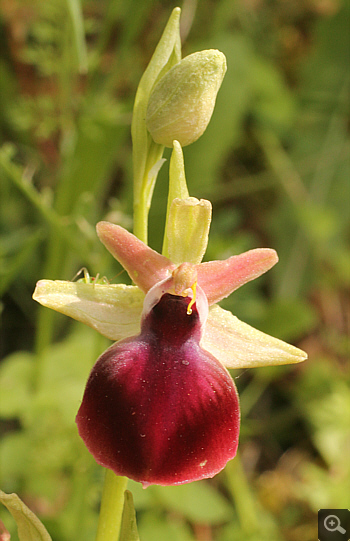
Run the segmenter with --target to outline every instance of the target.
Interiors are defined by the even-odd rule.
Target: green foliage
[[[79,534],[92,541],[94,534],[90,529],[96,527],[96,512],[93,508],[97,502],[100,482],[99,477],[91,469],[93,461],[77,436],[74,420],[83,391],[87,375],[94,361],[106,344],[96,342],[96,336],[87,329],[79,329],[79,332],[71,333],[68,339],[49,348],[40,357],[24,352],[15,353],[7,357],[0,365],[0,386],[3,391],[0,408],[0,414],[3,419],[17,419],[22,430],[10,431],[3,435],[0,445],[0,462],[7,467],[1,469],[1,485],[8,491],[22,491],[26,494],[30,494],[35,508],[44,505],[50,526],[50,533],[58,532],[62,539],[68,540]],[[59,524],[49,516],[57,509],[60,515]],[[84,507],[90,507],[92,513],[80,515]]]
[[[153,486],[152,493],[153,497],[160,502],[163,507],[171,512],[177,512],[189,520],[197,523],[218,524],[229,519],[231,514],[230,507],[223,497],[208,484],[204,482],[191,483],[191,484],[168,488],[168,487]],[[201,505],[197,506],[200,499]]]
[[[18,533],[20,541],[51,541],[51,537],[36,516],[23,503],[16,494],[7,495],[2,491],[0,491],[0,500],[8,509],[15,519],[18,527]]]
[[[137,530],[135,509],[134,508],[132,493],[128,489],[124,493],[124,504],[120,535],[120,541],[139,541],[139,538]]]
[[[268,274],[238,291],[222,304],[248,323],[302,347],[310,359],[300,367],[254,369],[233,375],[241,395],[242,427],[239,459],[213,480],[176,487],[150,487],[144,490],[136,483],[128,483],[134,496],[140,541],[250,540],[313,541],[317,535],[316,519],[318,507],[347,507],[350,489],[348,455],[350,436],[350,376],[347,361],[349,350],[346,322],[349,281],[349,140],[347,110],[349,52],[348,3],[260,2],[248,7],[242,2],[202,0],[198,5],[183,53],[216,47],[226,53],[228,68],[208,129],[196,143],[184,149],[189,195],[213,201],[213,221],[207,256],[212,260],[260,246],[276,247],[281,262]],[[0,268],[2,361],[0,367],[0,487],[8,493],[15,491],[39,517],[55,541],[94,541],[103,475],[78,438],[74,420],[91,365],[108,343],[95,333],[35,305],[30,297],[39,278],[70,279],[85,265],[92,276],[106,276],[111,282],[126,281],[112,259],[98,242],[94,228],[96,221],[105,218],[130,228],[132,211],[131,112],[137,85],[175,4],[108,0],[93,3],[61,0],[18,2],[1,4],[2,52],[0,60]],[[164,165],[155,190],[150,219],[150,241],[153,248],[160,248],[167,199]],[[0,507],[0,516],[15,541],[17,527],[5,508]],[[132,532],[133,513],[129,495],[126,520]],[[183,10],[183,33],[191,22]]]

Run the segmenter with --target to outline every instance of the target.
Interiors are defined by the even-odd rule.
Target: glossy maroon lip
[[[213,476],[219,472],[236,453],[239,433],[239,401],[235,386],[229,374],[222,364],[199,346],[201,332],[199,316],[195,303],[191,315],[187,314],[188,298],[166,293],[144,318],[140,335],[114,344],[98,359],[89,377],[81,406],[76,419],[80,435],[98,463],[113,470],[118,475],[124,475],[142,483],[167,485],[184,483]]]

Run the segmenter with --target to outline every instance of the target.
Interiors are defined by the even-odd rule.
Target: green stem
[[[144,171],[143,173],[141,182],[134,182],[134,234],[147,245],[148,243],[148,218],[153,192],[158,173],[164,161],[162,158],[164,147],[151,141],[149,147]]]
[[[149,209],[145,201],[144,197],[142,197],[141,201],[134,205],[134,222],[133,229],[134,235],[144,242],[146,245],[148,242],[148,215]]]
[[[276,175],[281,184],[292,203],[295,209],[299,208],[301,203],[305,203],[309,201],[309,195],[299,174],[290,158],[284,149],[278,137],[270,130],[257,130],[260,144],[272,170]]]
[[[225,472],[227,476],[228,486],[234,501],[236,510],[241,527],[242,530],[247,536],[259,531],[259,519],[257,515],[256,504],[252,493],[238,453],[235,458],[226,464]]]
[[[111,470],[107,469],[106,472],[101,504],[99,520],[97,532],[96,541],[118,541],[122,517],[124,501],[124,492],[126,488],[128,480],[126,477],[116,476]]]

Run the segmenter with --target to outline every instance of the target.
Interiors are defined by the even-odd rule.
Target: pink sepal
[[[246,283],[258,277],[267,271],[278,262],[278,256],[274,249],[262,248],[248,251],[238,255],[233,256],[226,260],[219,260],[203,263],[196,266],[198,278],[198,282],[205,293],[207,297],[209,305],[215,304],[232,293],[232,292]]]
[[[127,230],[117,225],[105,221],[101,221],[96,225],[97,233],[101,241],[109,251],[119,262],[124,267],[135,284],[142,290],[146,292],[157,283],[167,278],[176,267],[170,260],[152,249]]]
[[[97,227],[97,233],[101,241],[111,253],[127,271],[134,283],[146,292],[157,283],[169,277],[176,266],[169,259],[150,248],[135,236],[120,226],[107,222],[98,222]],[[198,282],[208,298],[209,305],[215,304],[232,293],[236,289],[264,273],[277,263],[278,259],[277,253],[273,249],[261,248],[233,256],[226,260],[218,260],[195,265],[198,275]]]

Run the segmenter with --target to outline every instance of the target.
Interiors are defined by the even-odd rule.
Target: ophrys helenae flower
[[[183,483],[214,476],[236,454],[239,432],[239,403],[235,385],[227,369],[298,362],[307,358],[303,351],[266,335],[241,322],[230,313],[215,304],[235,290],[270,269],[278,260],[276,252],[270,249],[255,249],[228,259],[202,263],[174,263],[168,258],[158,253],[121,227],[107,222],[97,224],[97,232],[102,242],[127,271],[135,285],[39,281],[33,298],[44,304],[86,323],[117,342],[101,355],[91,372],[77,417],[79,433],[97,462],[121,475],[140,481],[145,486],[153,483],[166,485]],[[195,205],[191,197],[191,202],[184,200],[183,204]]]

